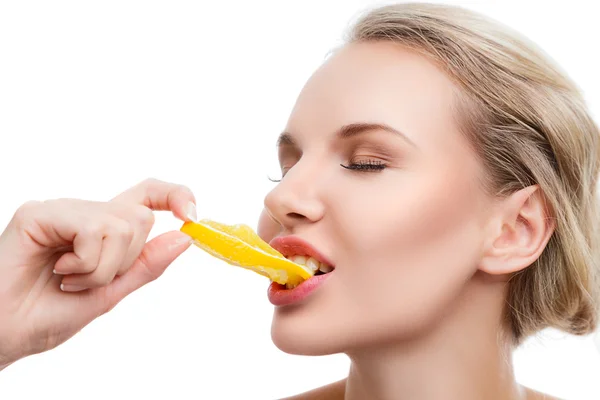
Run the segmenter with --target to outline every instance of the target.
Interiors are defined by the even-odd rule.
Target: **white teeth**
[[[316,271],[319,270],[324,273],[330,273],[333,269],[331,266],[321,263],[312,257],[308,257],[299,255],[296,255],[289,258],[294,263],[306,266],[314,272],[318,272]]]
[[[334,269],[330,266],[322,263],[319,263],[319,270],[324,273],[328,273],[332,271]]]
[[[319,269],[320,263],[315,259],[311,257],[306,261],[306,263],[305,265],[310,268],[313,272],[315,272]]]
[[[297,264],[306,265],[307,257],[305,256],[298,255],[290,257],[291,261]]]

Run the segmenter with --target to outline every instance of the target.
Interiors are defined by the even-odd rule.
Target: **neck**
[[[502,311],[505,295],[505,282],[490,282],[488,277],[478,274],[469,283],[461,295],[439,320],[425,331],[408,339],[391,343],[361,348],[348,353],[352,363],[346,385],[345,400],[371,399],[375,400],[408,399],[433,400],[441,399],[450,400],[519,400],[525,397],[514,378],[512,363],[512,348],[508,340],[503,337]]]

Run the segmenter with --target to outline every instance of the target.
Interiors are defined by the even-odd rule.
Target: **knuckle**
[[[190,188],[184,185],[172,182],[163,181],[155,178],[148,178],[141,183],[147,188],[152,188],[158,190],[168,190],[172,192],[191,194],[192,192]]]
[[[173,184],[169,191],[170,200],[175,201],[182,203],[190,201],[195,201],[195,197],[191,189],[185,185],[177,184]]]
[[[155,279],[153,270],[151,266],[150,260],[148,256],[148,250],[144,249],[141,253],[138,258],[138,261],[141,267],[141,269],[148,278],[148,280],[153,280]]]
[[[104,223],[98,220],[90,220],[85,223],[81,228],[80,233],[85,237],[92,237],[97,238],[102,236],[105,230]]]
[[[115,274],[108,270],[98,270],[94,273],[92,273],[86,283],[91,287],[102,287],[107,285],[111,283],[113,279]]]
[[[87,202],[82,200],[77,199],[67,198],[55,198],[53,199],[48,199],[43,201],[43,205],[44,204],[54,207],[65,209],[71,209],[76,207]]]
[[[149,177],[145,179],[140,183],[140,186],[149,187],[154,186],[163,182],[153,177]]]
[[[126,240],[131,240],[133,237],[135,232],[132,226],[127,222],[123,220],[115,219],[111,225],[111,233],[120,238]]]
[[[151,228],[154,224],[155,220],[155,216],[153,212],[147,207],[139,205],[141,206],[135,206],[132,212],[134,220],[140,225],[145,228]]]
[[[152,254],[156,253],[159,250],[157,244],[153,242],[149,242],[144,248],[138,257],[137,261],[139,264],[140,270],[145,277],[148,282],[156,280],[164,272],[164,268],[157,268],[155,262],[152,262]]]
[[[97,260],[93,258],[90,254],[81,254],[80,256],[79,254],[80,266],[82,272],[91,272],[95,270],[97,266]]]
[[[42,207],[43,203],[39,201],[27,201],[20,206],[16,211],[14,217],[15,220],[21,222],[26,221],[32,218],[36,214],[38,209]]]
[[[184,195],[188,195],[193,197],[193,193],[191,189],[188,186],[179,184],[180,185],[176,185],[176,191]]]
[[[97,281],[98,286],[101,287],[105,286],[111,283],[114,277],[114,275],[110,274],[112,275],[102,275]]]
[[[47,199],[42,201],[42,203],[52,205],[64,203],[68,201],[68,199],[62,198],[50,198],[52,199]]]

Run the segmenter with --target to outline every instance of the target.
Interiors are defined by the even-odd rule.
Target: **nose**
[[[268,193],[264,200],[265,209],[269,216],[285,230],[292,231],[297,225],[317,222],[323,217],[325,209],[320,188],[318,171],[314,168],[311,169],[307,164],[302,165],[299,161],[272,191]]]

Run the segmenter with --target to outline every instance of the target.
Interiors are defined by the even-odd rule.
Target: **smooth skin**
[[[170,210],[179,220],[195,219],[195,198],[189,189],[180,185],[149,179],[131,188],[108,202],[96,202],[72,199],[61,199],[42,202],[29,202],[20,207],[0,237],[0,325],[0,370],[22,358],[54,348],[67,340],[96,318],[109,311],[130,293],[159,277],[163,272],[191,244],[191,238],[178,231],[168,232],[146,242],[154,221],[154,210]]]
[[[281,350],[295,355],[322,355],[345,353],[352,360],[348,379],[292,399],[396,400],[401,399],[438,400],[517,400],[541,398],[515,381],[511,359],[512,347],[503,317],[507,285],[511,275],[528,267],[541,255],[555,227],[537,185],[526,187],[503,199],[486,193],[481,183],[486,174],[475,152],[456,122],[456,100],[460,90],[437,66],[418,53],[389,42],[352,43],[336,51],[311,77],[298,97],[279,143],[279,157],[283,178],[266,197],[258,233],[267,242],[278,236],[294,235],[310,243],[336,266],[333,273],[318,290],[298,304],[276,307],[272,325],[272,340]]]

